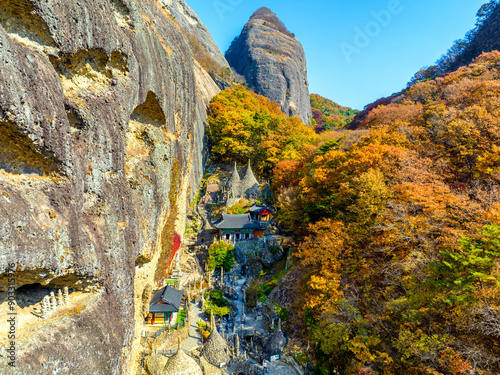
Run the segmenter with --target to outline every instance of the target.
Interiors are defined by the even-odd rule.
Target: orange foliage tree
[[[500,373],[500,348],[497,342],[499,333],[491,328],[500,320],[500,294],[498,285],[490,280],[500,280],[499,265],[495,250],[480,256],[488,265],[488,284],[480,277],[471,276],[471,296],[466,303],[445,303],[453,295],[461,295],[461,286],[435,272],[436,265],[454,264],[451,259],[474,271],[473,258],[464,255],[462,236],[476,240],[482,229],[500,221],[500,51],[479,56],[471,65],[448,75],[416,84],[393,98],[391,102],[372,110],[359,125],[366,132],[347,145],[341,143],[350,134],[324,133],[295,157],[277,164],[274,171],[274,188],[277,193],[280,221],[303,239],[296,254],[310,273],[302,286],[306,300],[304,306],[315,318],[309,318],[310,338],[317,342],[318,367],[325,373],[332,373],[332,357],[342,373],[353,374],[368,365],[376,374],[459,374],[478,373],[491,375]],[[446,282],[451,288],[436,287]]]

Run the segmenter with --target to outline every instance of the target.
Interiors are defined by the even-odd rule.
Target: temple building
[[[155,292],[152,298],[149,308],[149,312],[147,318],[147,324],[164,324],[175,323],[176,321],[184,291],[175,289],[169,285],[167,286]]]
[[[272,210],[268,207],[265,205],[259,205],[255,204],[247,211],[250,215],[252,220],[256,221],[267,222],[271,219]]]
[[[224,187],[224,191],[227,196],[226,206],[232,206],[244,198],[251,200],[259,199],[261,195],[260,186],[251,168],[250,161],[249,162],[243,179],[240,178],[236,163],[235,163],[232,175]]]
[[[221,219],[213,224],[219,231],[219,239],[229,242],[233,242],[245,240],[250,240],[264,238],[265,228],[259,221],[252,220],[250,212],[245,214],[239,215],[223,214]]]

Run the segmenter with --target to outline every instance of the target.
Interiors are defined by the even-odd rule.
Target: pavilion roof
[[[163,288],[155,292],[151,301],[149,309],[149,312],[153,313],[156,312],[178,312],[184,291],[175,289],[169,285],[168,285]]]
[[[214,226],[219,229],[253,229],[262,230],[264,229],[260,223],[256,221],[252,220],[250,214],[246,213],[248,214],[239,215],[223,214],[222,218],[218,222],[214,223]]]

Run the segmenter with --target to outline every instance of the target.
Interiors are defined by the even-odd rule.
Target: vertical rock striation
[[[256,11],[244,27],[242,32],[232,43],[225,55],[228,62],[235,71],[245,77],[247,83],[255,92],[281,104],[283,112],[290,116],[297,116],[307,124],[311,122],[312,117],[309,94],[305,54],[302,45],[285,27],[275,14],[267,8],[263,7]]]
[[[31,313],[42,309],[42,298],[17,308],[21,318],[17,333],[17,368],[2,367],[2,374],[41,374],[64,373],[92,375],[137,373],[140,364],[138,347],[144,290],[161,285],[167,276],[169,265],[182,240],[187,206],[196,193],[206,156],[205,117],[207,101],[219,90],[201,66],[195,66],[186,38],[158,1],[112,0],[4,0],[0,6],[0,292],[4,292],[10,284],[7,271],[12,262],[16,265],[15,286],[24,290],[46,288],[47,292],[67,287],[76,295],[64,299],[69,303],[42,320]],[[0,337],[0,347],[4,346],[6,337]],[[1,313],[6,301],[0,300]]]
[[[218,64],[220,68],[224,69],[229,67],[229,65],[225,58],[213,40],[209,31],[194,11],[186,4],[185,0],[159,0],[164,6],[167,11],[171,13],[175,20],[184,30],[187,33],[193,36],[201,45],[214,61]]]

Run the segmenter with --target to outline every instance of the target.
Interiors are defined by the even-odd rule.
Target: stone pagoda
[[[211,317],[211,331],[210,335],[204,345],[202,351],[202,355],[208,362],[217,367],[221,367],[221,364],[228,364],[230,360],[230,350],[227,343],[221,336],[217,330],[214,317],[212,312]]]

